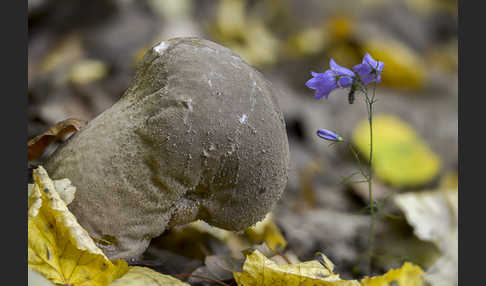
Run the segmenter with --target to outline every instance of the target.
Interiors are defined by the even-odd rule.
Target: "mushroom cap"
[[[148,51],[138,66],[136,74],[129,87],[120,100],[93,120],[54,153],[44,165],[52,178],[69,178],[77,188],[76,197],[70,205],[71,210],[110,259],[134,257],[145,250],[151,238],[159,235],[167,228],[201,219],[215,226],[230,230],[242,230],[264,218],[278,200],[286,184],[289,159],[288,143],[283,117],[277,103],[275,90],[261,74],[228,49],[210,41],[197,38],[175,38],[158,44]]]

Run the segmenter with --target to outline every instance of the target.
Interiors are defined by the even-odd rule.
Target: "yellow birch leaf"
[[[286,285],[291,286],[295,285],[304,286],[308,285],[323,286],[356,286],[360,285],[358,281],[354,280],[341,280],[339,275],[333,273],[319,262],[315,260],[294,264],[286,264],[278,265],[273,261],[267,258],[256,250],[248,255],[243,266],[242,272],[233,272],[234,278],[239,286],[253,286],[251,285],[265,286]]]
[[[287,243],[285,239],[280,231],[278,227],[275,223],[270,212],[263,221],[259,222],[255,225],[246,229],[245,233],[247,237],[251,243],[258,243],[265,242],[271,251],[278,252],[282,251],[286,247]]]
[[[105,285],[124,274],[128,269],[126,262],[122,260],[112,261],[108,260],[101,250],[97,247],[86,231],[78,223],[75,217],[68,209],[65,202],[61,199],[56,190],[55,184],[49,177],[44,168],[40,167],[33,171],[34,185],[29,188],[28,213],[28,267],[40,273],[53,282],[60,285]]]
[[[146,286],[188,286],[190,285],[177,279],[171,276],[162,274],[151,269],[146,267],[133,266],[129,268],[128,272],[120,278],[112,282],[109,286],[137,286],[141,285]]]
[[[373,170],[379,178],[394,187],[417,187],[429,182],[437,176],[440,170],[441,164],[440,159],[420,137],[416,133],[410,125],[391,115],[380,114],[374,117],[373,122],[373,160],[372,164]],[[367,160],[369,160],[369,127],[367,119],[358,124],[353,133],[353,143]]]
[[[364,286],[424,286],[424,274],[420,267],[406,261],[401,268],[389,270],[385,275],[369,278],[365,278],[361,280],[361,285]]]

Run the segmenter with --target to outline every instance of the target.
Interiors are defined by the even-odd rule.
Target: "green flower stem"
[[[371,217],[370,227],[369,242],[369,270],[371,275],[372,267],[372,259],[374,252],[374,247],[375,225],[375,217],[373,196],[372,189],[372,173],[373,139],[373,105],[375,96],[376,86],[376,80],[373,89],[373,94],[371,100],[368,96],[367,91],[365,94],[365,101],[367,106],[369,126],[370,128],[370,142],[369,165],[370,167],[368,176],[367,177],[368,183],[369,201],[369,205]]]
[[[366,173],[363,168],[357,152],[353,147],[352,144],[348,143],[348,147],[358,163],[359,173],[363,176],[364,180],[356,181],[352,181],[347,178],[346,177],[343,181],[350,183],[363,183],[367,182],[368,184],[369,203],[368,208],[369,208],[371,217],[369,235],[369,242],[368,259],[369,265],[368,265],[370,274],[371,276],[372,266],[372,258],[374,255],[374,247],[375,225],[375,204],[374,204],[372,188],[373,188],[372,179],[373,140],[373,104],[375,103],[376,81],[373,87],[373,93],[371,99],[368,95],[368,91],[366,87],[360,86],[360,90],[364,95],[364,102],[365,102],[368,115],[368,119],[370,130],[370,140],[369,163],[369,171],[370,172]]]
[[[372,190],[373,186],[372,181],[373,170],[372,172],[373,148],[373,105],[376,101],[375,102],[376,86],[376,82],[374,82],[373,91],[371,99],[368,94],[368,89],[364,86],[358,86],[358,88],[364,95],[364,100],[366,107],[368,115],[368,119],[370,130],[370,140],[369,163],[369,171],[370,172],[366,173],[363,168],[357,151],[353,147],[351,143],[347,144],[350,151],[353,155],[358,163],[359,173],[363,176],[364,180],[360,180],[354,181],[350,179],[357,173],[353,173],[353,174],[345,178],[341,178],[343,182],[348,183],[368,183],[369,204],[368,207],[370,211],[371,218],[370,219],[369,241],[368,260],[369,264],[368,265],[370,276],[372,273],[372,259],[374,255],[375,220],[376,216],[375,209],[375,204],[373,198],[373,194]]]
[[[354,156],[358,164],[359,172],[366,180],[365,181],[367,182],[369,180],[368,175],[367,175],[362,167],[361,162],[359,158],[359,156],[355,149],[353,148],[352,144],[348,143],[348,148],[349,148],[351,152]]]

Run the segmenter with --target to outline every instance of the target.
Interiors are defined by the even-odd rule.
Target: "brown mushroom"
[[[283,117],[277,103],[275,90],[261,74],[228,49],[210,41],[197,38],[175,38],[158,44],[148,51],[138,66],[136,74],[130,86],[118,102],[90,122],[52,155],[44,165],[52,178],[69,178],[77,188],[76,196],[69,208],[110,259],[134,257],[144,251],[152,238],[158,236],[167,228],[201,219],[215,226],[230,230],[242,230],[264,218],[279,198],[286,184],[289,157],[288,144]]]

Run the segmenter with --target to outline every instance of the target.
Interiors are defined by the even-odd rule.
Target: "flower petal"
[[[319,83],[319,79],[317,78],[312,78],[310,79],[304,84],[308,87],[312,89],[316,89],[318,87]]]
[[[363,62],[361,63],[365,63],[368,64],[372,66],[376,66],[376,61],[371,57],[372,56],[368,53],[367,52],[363,58]]]
[[[313,78],[309,79],[306,84],[309,88],[317,90],[314,98],[319,99],[323,97],[327,98],[330,92],[334,89],[338,87],[335,77],[332,71],[328,70],[323,73],[316,73],[312,72]]]
[[[316,95],[315,98],[318,99],[324,97],[327,99],[330,92],[339,86],[334,82],[321,82],[321,84],[316,91]]]
[[[368,84],[375,81],[378,83],[381,81],[381,73],[385,63],[377,61],[371,57],[370,53],[366,53],[363,59],[362,64],[359,64],[353,67],[353,70],[360,75],[361,80],[364,85]]]
[[[382,62],[378,62],[378,67],[376,69],[380,72],[382,72],[384,67],[384,63]]]
[[[347,76],[354,77],[355,75],[352,71],[344,67],[340,66],[331,58],[330,60],[330,64],[331,70],[335,72],[337,75],[342,76]]]
[[[376,75],[374,73],[370,73],[365,75],[362,77],[362,80],[363,84],[367,85],[368,84],[375,81],[376,79]]]
[[[365,74],[371,73],[372,72],[372,68],[367,64],[366,63],[362,63],[362,64],[355,65],[353,68],[354,71],[362,77]]]
[[[325,73],[319,73],[311,72],[312,76],[315,77],[323,77],[321,76]]]
[[[363,63],[367,63],[371,68],[380,72],[383,70],[384,64],[385,63],[377,61],[374,59],[368,53],[364,56]]]
[[[359,74],[361,81],[364,85],[366,85],[375,80],[375,74],[373,73],[373,69],[366,63],[362,64],[359,64],[353,67],[353,70],[358,74]]]
[[[346,76],[344,76],[339,78],[338,83],[339,87],[346,88],[346,87],[350,87],[353,81],[353,78]]]
[[[313,98],[318,99],[324,98],[323,97],[327,99],[329,95],[330,92],[327,92],[323,90],[316,90],[315,97]]]

